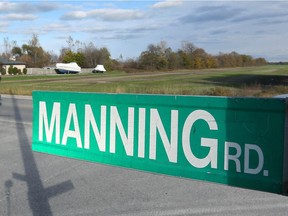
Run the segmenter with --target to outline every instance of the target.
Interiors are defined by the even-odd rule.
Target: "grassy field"
[[[288,65],[266,65],[268,66],[239,68],[199,70],[183,70],[162,72],[146,72],[128,73],[121,71],[108,72],[104,74],[88,74],[66,75],[49,75],[33,76],[29,75],[17,76],[2,76],[2,80],[0,84],[0,93],[4,94],[27,95],[31,95],[33,90],[66,91],[91,92],[126,93],[163,94],[198,95],[236,96],[245,96],[268,97],[280,94],[288,93]]]

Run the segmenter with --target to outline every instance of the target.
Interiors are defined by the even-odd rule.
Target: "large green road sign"
[[[285,100],[277,99],[242,98],[148,95],[120,94],[108,94],[49,92],[34,91],[33,96],[33,142],[32,147],[34,151],[53,154],[66,157],[79,159],[158,173],[195,179],[204,180],[230,185],[276,193],[286,193],[287,167],[287,161],[285,132],[286,106]]]

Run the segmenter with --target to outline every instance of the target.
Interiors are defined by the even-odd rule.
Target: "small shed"
[[[103,65],[97,65],[93,70],[92,72],[95,73],[101,73],[106,72],[106,70]]]
[[[3,69],[5,70],[6,74],[8,74],[8,70],[10,66],[14,67],[20,70],[21,70],[21,73],[25,67],[26,69],[26,63],[18,61],[10,60],[4,58],[0,58],[0,69],[4,68]]]

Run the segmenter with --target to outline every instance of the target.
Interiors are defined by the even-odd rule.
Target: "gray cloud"
[[[87,19],[94,19],[99,18],[106,21],[120,21],[120,22],[124,20],[133,20],[142,18],[144,14],[138,10],[124,9],[114,9],[108,8],[106,9],[98,9],[86,11],[75,11],[67,13],[62,16],[62,20],[68,20]]]
[[[92,33],[96,33],[98,34],[100,33],[113,32],[115,31],[115,28],[111,29],[110,27],[104,26],[95,26],[95,25],[92,27],[83,27],[82,30],[84,32]]]
[[[217,21],[225,21],[230,20],[243,12],[243,9],[239,8],[236,8],[228,6],[204,6],[197,9],[190,14],[187,15],[180,18],[180,21],[183,23],[204,22]]]
[[[83,28],[84,31],[88,32],[95,31],[93,32],[98,32],[99,35],[102,35],[98,38],[108,40],[117,40],[115,39],[121,40],[136,39],[141,37],[149,32],[159,29],[158,28],[157,26],[133,26],[131,27],[123,28],[119,27],[119,28],[116,27],[112,29],[108,27],[104,28],[99,27],[91,28],[84,30]]]
[[[157,25],[146,25],[148,26],[142,25],[144,26],[140,26],[132,28],[131,30],[135,32],[146,32],[153,31],[159,29],[159,26]]]
[[[74,30],[70,27],[72,26],[68,24],[58,23],[52,23],[47,25],[46,25],[42,27],[41,32],[46,33],[54,31],[57,32],[70,32]]]
[[[221,29],[216,29],[218,30],[213,30],[209,33],[212,35],[215,35],[224,34],[228,32],[227,30]]]
[[[106,36],[101,36],[98,38],[106,40],[108,39],[111,40],[129,40],[137,38],[139,38],[139,35],[137,34],[112,34],[114,35]]]
[[[286,28],[288,28],[288,17],[280,19],[268,19],[270,18],[258,20],[255,24],[256,25],[282,25],[283,23],[286,24]]]
[[[287,12],[280,12],[275,13],[271,12],[261,11],[262,12],[255,13],[251,13],[247,15],[237,17],[232,19],[232,22],[242,22],[246,21],[263,20],[268,20],[266,21],[276,18],[286,18],[287,20],[288,14]],[[265,25],[265,22],[264,23]]]
[[[48,3],[42,2],[29,2],[25,3],[19,2],[0,2],[0,13],[14,13],[18,12],[22,13],[26,12],[27,13],[36,13],[47,12],[52,11],[59,8],[59,6],[57,3],[53,2]]]
[[[227,8],[229,6],[219,5],[215,5],[211,6],[213,5],[209,5],[207,6],[200,6],[197,10],[197,12],[202,13],[210,13],[210,12],[223,10],[223,8]]]

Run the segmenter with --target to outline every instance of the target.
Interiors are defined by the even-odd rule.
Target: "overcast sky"
[[[107,47],[113,58],[119,58],[121,54],[124,59],[138,57],[142,51],[146,50],[149,44],[157,44],[161,41],[166,41],[169,47],[176,51],[181,47],[181,41],[189,41],[200,48],[211,54],[226,53],[235,51],[241,54],[247,54],[256,57],[263,57],[270,61],[288,61],[288,1],[261,1],[257,0],[235,1],[202,1],[186,0],[148,1],[126,0],[104,1],[75,1],[71,0],[49,1],[0,1],[0,52],[4,52],[3,39],[8,37],[10,41],[15,40],[19,46],[29,41],[34,33],[38,35],[42,47],[47,51],[52,51],[57,55],[62,47],[67,46],[66,42],[69,36],[76,40],[86,43],[93,42],[96,47]]]

